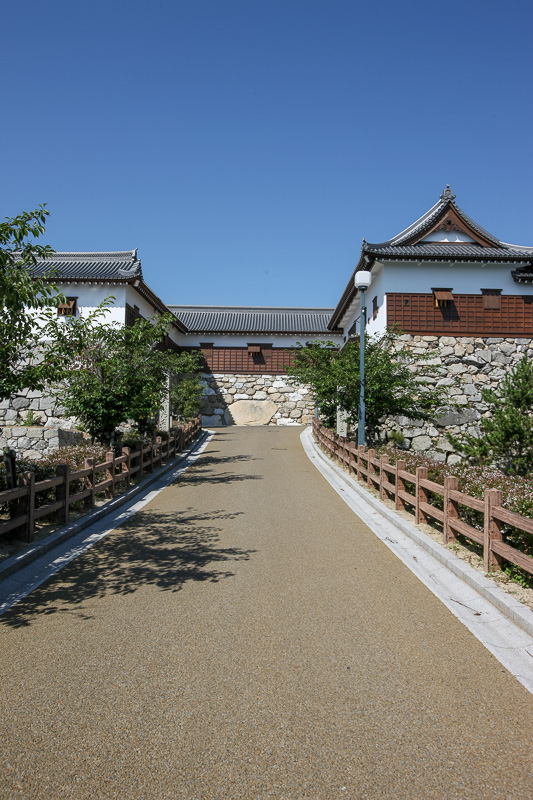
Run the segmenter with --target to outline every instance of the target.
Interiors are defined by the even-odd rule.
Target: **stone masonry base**
[[[258,424],[267,425],[301,425],[311,423],[314,413],[314,403],[308,387],[292,382],[288,376],[247,374],[241,375],[219,374],[205,374],[201,377],[204,387],[204,395],[202,411],[202,425],[216,427],[235,424],[242,425]]]
[[[502,381],[513,369],[526,353],[533,358],[533,340],[526,338],[419,336],[406,334],[399,337],[396,346],[397,351],[406,348],[422,358],[422,363],[417,369],[422,379],[445,389],[451,407],[449,411],[431,423],[399,417],[385,419],[384,433],[396,430],[404,436],[403,448],[423,453],[434,460],[450,463],[456,463],[461,460],[446,437],[447,432],[455,436],[464,431],[475,435],[479,433],[481,418],[489,415],[488,406],[483,400],[481,392],[484,388],[496,390]],[[433,376],[424,378],[424,363],[434,370]]]

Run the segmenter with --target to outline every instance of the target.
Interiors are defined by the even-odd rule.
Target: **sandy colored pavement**
[[[232,428],[218,432],[195,466],[128,521],[0,619],[2,763],[0,797],[12,800],[42,798],[168,800],[331,798],[505,800],[533,797],[531,746],[533,729],[531,696],[349,510],[306,458],[299,441],[300,428]]]

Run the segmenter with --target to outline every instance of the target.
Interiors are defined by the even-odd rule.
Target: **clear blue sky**
[[[167,303],[335,306],[358,256],[362,238],[378,242],[402,230],[435,202],[447,182],[451,184],[460,206],[482,225],[506,241],[533,245],[532,205],[533,77],[533,4],[527,1],[361,2],[346,0],[90,0],[11,1],[0,0],[2,39],[0,53],[3,81],[0,216],[12,216],[46,201],[51,212],[46,239],[56,250],[120,250],[138,247],[147,283]]]

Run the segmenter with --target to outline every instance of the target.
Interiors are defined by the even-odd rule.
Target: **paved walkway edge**
[[[381,502],[329,458],[319,447],[313,437],[311,428],[307,428],[301,435],[302,444],[308,455],[312,452],[320,460],[326,471],[321,470],[328,481],[327,468],[344,482],[362,499],[378,513],[439,562],[478,593],[501,613],[528,634],[533,636],[533,611],[509,595],[503,590],[495,586],[491,580],[478,572],[445,548],[427,537],[412,524]]]
[[[208,431],[203,431],[186,450],[166,465],[146,477],[136,485],[107,503],[103,506],[92,511],[86,515],[54,532],[41,541],[29,545],[27,549],[8,558],[0,564],[0,581],[10,576],[51,550],[58,545],[66,541],[78,533],[122,506],[138,494],[142,492],[151,484],[173,469],[183,461],[197,448],[202,444],[209,435]]]

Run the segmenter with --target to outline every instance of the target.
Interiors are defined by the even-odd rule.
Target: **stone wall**
[[[34,460],[40,460],[51,451],[63,447],[79,444],[87,438],[82,432],[54,427],[22,426],[4,426],[0,431],[0,451],[5,447],[15,451],[17,456]]]
[[[202,411],[202,425],[210,427],[215,427],[235,424],[242,425],[299,425],[311,423],[314,413],[314,401],[307,387],[292,383],[288,376],[256,375],[203,374],[202,379],[204,387],[204,397]]]
[[[483,388],[496,389],[501,381],[525,354],[533,358],[533,340],[518,338],[500,338],[415,336],[407,334],[400,336],[396,344],[396,350],[408,348],[420,357],[428,356],[422,363],[432,366],[436,374],[426,378],[430,383],[444,387],[451,403],[458,406],[430,424],[401,417],[389,418],[384,423],[384,431],[400,431],[404,438],[403,447],[424,453],[433,459],[441,462],[454,463],[461,460],[445,437],[448,432],[455,436],[464,431],[476,435],[479,431],[479,420],[484,416],[488,416],[488,408],[482,399],[481,392]],[[423,378],[423,367],[418,368]]]
[[[57,425],[61,422],[63,428],[70,428],[75,426],[62,418],[63,410],[58,404],[57,399],[53,394],[47,394],[37,391],[24,390],[9,400],[0,401],[0,424],[14,425],[19,421],[24,421],[31,411],[35,420],[40,424]]]

